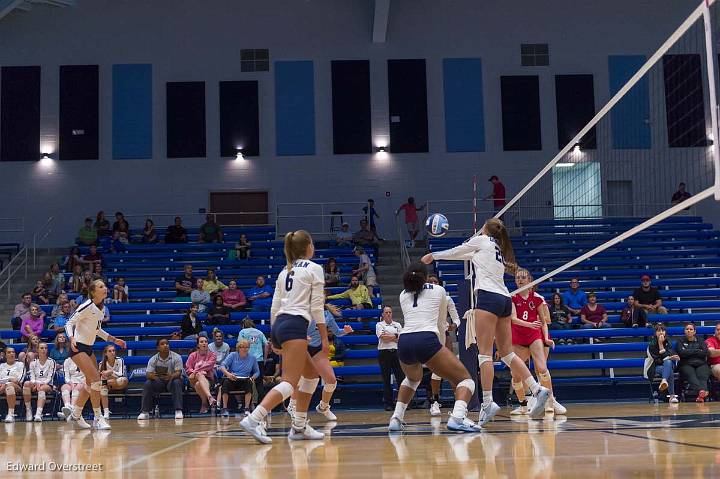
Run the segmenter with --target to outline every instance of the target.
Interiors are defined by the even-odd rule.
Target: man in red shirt
[[[503,184],[495,174],[489,180],[493,185],[493,193],[484,199],[493,199],[493,208],[495,213],[501,210],[506,204],[506,193],[505,188]]]
[[[714,336],[709,338],[705,341],[708,347],[708,364],[709,364],[713,375],[716,379],[720,379],[720,323],[718,323],[715,328],[715,332]]]

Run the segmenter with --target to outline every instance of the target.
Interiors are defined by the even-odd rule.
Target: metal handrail
[[[28,247],[23,247],[0,272],[0,290],[7,287],[8,300],[11,295],[12,280],[19,270],[24,267],[24,278],[27,279],[28,261]],[[7,277],[2,281],[3,276]]]
[[[37,247],[49,236],[52,231],[52,223],[54,219],[53,217],[49,217],[40,229],[33,234],[32,247],[32,257],[33,269],[36,269],[36,255]]]
[[[399,244],[399,249],[400,259],[403,266],[403,270],[407,269],[410,264],[410,259],[408,250],[404,240],[403,232],[400,221],[398,216],[396,214],[395,219],[396,231]]]
[[[246,212],[223,212],[201,213],[186,213],[182,214],[176,213],[166,213],[122,214],[129,221],[131,219],[140,219],[143,223],[143,228],[145,219],[150,219],[157,223],[155,227],[162,227],[172,225],[175,217],[182,217],[184,226],[194,226],[194,221],[195,217],[200,217],[197,226],[201,225],[205,220],[206,215],[211,214],[217,222],[218,216],[229,215],[265,215],[269,218],[275,214],[271,211],[258,211]],[[226,224],[223,226],[270,226],[274,223],[270,222],[262,225],[255,224],[251,225],[240,224],[238,225],[232,224]],[[161,223],[158,219],[165,218],[171,219],[166,223]],[[187,222],[188,217],[193,218]]]

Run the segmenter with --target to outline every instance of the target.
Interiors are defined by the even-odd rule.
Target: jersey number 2
[[[286,291],[291,291],[293,284],[293,280],[292,276],[294,275],[294,271],[292,271],[286,276],[285,287]]]
[[[496,260],[500,262],[500,263],[504,263],[504,260],[501,252],[498,246],[495,247],[496,256]]]

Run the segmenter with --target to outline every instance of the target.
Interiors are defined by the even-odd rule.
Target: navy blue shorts
[[[500,318],[512,316],[512,302],[510,297],[501,294],[480,290],[476,290],[475,295],[475,302],[474,309],[477,309],[489,312]]]
[[[313,357],[317,354],[322,351],[322,346],[314,346],[308,345],[307,349],[310,356],[311,357]]]
[[[424,332],[418,332],[401,334],[398,341],[398,357],[401,363],[410,365],[419,363],[423,364],[430,360],[443,346],[439,341],[437,334],[430,332],[422,331]]]
[[[77,352],[72,351],[72,347],[70,350],[69,357],[72,357],[78,354],[83,353],[92,358],[95,359],[92,346],[77,342],[76,341],[76,346],[78,350]]]
[[[282,344],[286,341],[300,339],[307,340],[307,331],[309,323],[304,317],[294,315],[280,314],[276,319],[274,324],[272,325],[270,338],[273,345],[277,348],[281,348]]]

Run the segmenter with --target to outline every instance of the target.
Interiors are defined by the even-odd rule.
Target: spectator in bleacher
[[[211,295],[216,295],[217,293],[227,289],[227,286],[218,279],[214,270],[210,269],[207,272],[207,276],[204,281],[203,289]]]
[[[76,401],[80,393],[86,386],[85,376],[72,359],[68,357],[63,362],[63,373],[64,383],[60,389],[63,405],[73,409]],[[61,419],[67,419],[64,413],[61,411],[56,414]]]
[[[103,283],[107,283],[107,281],[105,277],[104,276],[103,268],[101,263],[95,263],[93,267],[92,280],[92,281],[99,280],[103,282]]]
[[[349,223],[343,222],[340,230],[336,232],[335,236],[336,242],[338,246],[352,246],[353,235],[349,228]]]
[[[360,229],[353,234],[352,239],[354,244],[364,246],[371,246],[375,244],[375,235],[369,228],[368,222],[363,219],[360,222]]]
[[[188,264],[184,266],[184,270],[183,274],[175,278],[176,301],[189,301],[192,291],[196,286],[197,280],[193,275],[193,266]]]
[[[233,311],[238,311],[245,308],[247,304],[247,300],[244,293],[237,286],[237,282],[234,280],[230,280],[228,284],[228,288],[222,291],[222,292],[219,296],[222,298],[224,306]]]
[[[182,376],[183,368],[181,356],[170,349],[169,342],[166,338],[160,338],[156,343],[158,352],[150,358],[146,370],[146,380],[143,387],[141,412],[137,420],[149,420],[149,412],[152,408],[154,396],[166,391],[171,393],[175,412],[175,419],[182,419],[183,397],[182,391],[183,387]]]
[[[263,380],[262,381],[265,362],[270,348],[270,344],[263,332],[257,329],[253,320],[248,317],[243,320],[242,324],[242,328],[237,338],[248,341],[250,355],[256,359],[259,367],[259,375],[260,381],[255,383],[257,390],[258,396],[264,396]]]
[[[123,212],[116,212],[115,217],[116,221],[113,224],[112,231],[117,232],[126,233],[128,236],[130,229],[129,224],[125,218]]]
[[[21,393],[21,388],[22,380],[25,375],[25,367],[23,363],[16,360],[15,349],[12,347],[5,347],[5,362],[0,365],[0,395],[5,396],[8,408],[8,412],[5,419],[5,423],[10,423],[14,422],[14,411],[17,399],[17,394]]]
[[[54,342],[54,347],[50,353],[50,357],[55,361],[58,368],[61,368],[65,361],[69,356],[70,351],[68,345],[67,338],[64,332],[57,332]]]
[[[115,303],[123,303],[129,301],[129,289],[123,277],[118,277],[112,291],[112,298]]]
[[[79,229],[78,234],[77,242],[81,245],[87,246],[91,245],[96,244],[97,240],[97,230],[93,227],[93,223],[91,218],[86,218],[84,222],[84,226]]]
[[[104,211],[99,211],[96,216],[96,220],[94,226],[96,230],[99,237],[108,237],[112,236],[112,232],[110,223],[107,219],[105,215]]]
[[[67,287],[69,291],[76,293],[81,292],[83,284],[83,269],[80,264],[76,264],[72,270],[72,274],[69,279],[67,283]]]
[[[555,292],[553,295],[553,300],[549,307],[551,322],[548,326],[550,330],[568,330],[572,329],[572,316],[568,308],[563,303],[562,294]],[[559,344],[572,344],[574,343],[572,339],[560,339],[556,342]]]
[[[210,391],[215,382],[216,355],[208,347],[208,337],[197,337],[197,343],[196,350],[191,353],[186,361],[185,370],[191,386],[194,388],[201,400],[201,407],[199,413],[204,414],[208,412],[208,407],[215,407],[216,401]]]
[[[330,331],[328,331],[328,337],[329,345],[328,358],[332,367],[339,367],[344,366],[344,360],[347,353],[347,349],[343,341],[338,336],[334,334]]]
[[[247,234],[241,234],[238,241],[235,245],[236,259],[242,259],[242,260],[250,258],[250,254],[251,242],[247,238]]]
[[[31,292],[32,296],[32,300],[34,303],[46,305],[50,302],[48,297],[48,293],[46,289],[42,280],[37,280],[35,286]]]
[[[372,300],[366,286],[360,283],[359,279],[355,274],[351,278],[350,288],[347,290],[341,293],[333,295],[327,297],[327,300],[344,299],[349,299],[352,305],[352,309],[373,309]]]
[[[215,328],[212,333],[213,337],[213,342],[209,344],[209,350],[215,354],[216,358],[216,366],[219,367],[222,362],[225,358],[230,352],[230,348],[228,344],[224,340],[224,334],[222,330]]]
[[[109,419],[110,415],[108,393],[113,391],[122,392],[126,390],[129,384],[123,359],[116,356],[115,344],[107,344],[103,350],[103,358],[99,365],[100,376],[103,383],[103,390],[101,390],[101,403],[105,419]]]
[[[230,318],[231,310],[224,303],[223,295],[216,295],[212,303],[212,307],[208,310],[206,323],[210,325],[223,325],[230,324]]]
[[[199,335],[205,335],[202,324],[198,315],[198,304],[191,304],[190,308],[183,318],[181,324],[181,330],[180,334],[182,339],[197,339]]]
[[[50,304],[56,303],[59,296],[63,291],[57,284],[53,279],[52,273],[48,271],[44,275],[42,281],[43,288],[45,288],[46,296]]]
[[[82,259],[83,264],[88,265],[91,269],[94,265],[102,262],[102,254],[98,252],[96,245],[91,245],[89,249],[89,253],[83,256]]]
[[[361,209],[365,215],[365,220],[369,222],[370,229],[373,233],[376,240],[379,241],[382,239],[377,235],[377,230],[375,222],[375,218],[380,218],[375,209],[374,206],[375,203],[373,199],[368,199],[367,204]]]
[[[82,282],[83,282],[80,293],[84,297],[88,297],[88,286],[92,283],[93,279],[93,272],[89,270],[83,271]],[[78,302],[81,304],[84,300]]]
[[[253,382],[260,377],[260,370],[256,358],[249,354],[250,345],[248,341],[244,339],[238,339],[236,346],[236,351],[229,354],[222,363],[220,370],[224,376],[222,385],[223,397],[223,404],[222,415],[226,417],[229,415],[227,408],[230,393],[239,393],[244,394],[244,410],[249,413],[252,397],[252,388]]]
[[[376,323],[376,335],[378,338],[378,361],[380,366],[383,383],[383,397],[386,411],[390,411],[394,409],[394,405],[393,394],[391,384],[391,375],[395,376],[395,382],[398,386],[403,381],[405,377],[400,366],[397,351],[399,334],[402,329],[401,324],[393,320],[393,312],[391,307],[385,306],[382,313],[382,320]]]
[[[5,361],[5,353],[6,345],[4,342],[0,341],[0,364],[4,363]]]
[[[405,221],[411,244],[410,242],[411,247],[415,247],[415,241],[419,232],[419,221],[417,212],[425,209],[425,205],[419,208],[416,206],[414,197],[409,197],[406,203],[400,206],[395,212],[395,216],[398,216],[400,211],[404,210]]]
[[[373,288],[378,285],[376,275],[371,261],[369,257],[366,253],[363,247],[358,246],[354,248],[354,254],[358,257],[359,261],[358,267],[352,271],[352,274],[358,276],[361,282],[365,284],[371,298],[373,294]]]
[[[577,316],[580,314],[580,310],[589,302],[585,292],[579,289],[579,278],[571,278],[570,283],[570,289],[563,293],[563,301],[573,316]]]
[[[590,293],[588,296],[588,303],[582,308],[580,312],[582,327],[583,329],[606,328],[611,328],[611,325],[607,323],[608,317],[606,309],[601,305],[597,303],[597,297],[595,293]]]
[[[51,264],[49,272],[50,272],[54,284],[53,287],[54,289],[63,290],[65,289],[65,277],[61,270],[59,263],[55,262]]]
[[[686,190],[686,185],[684,182],[680,182],[678,187],[678,191],[677,191],[672,195],[671,202],[674,205],[682,202],[690,198],[693,195]]]
[[[665,326],[661,323],[655,325],[655,333],[649,343],[648,348],[648,358],[646,358],[645,365],[646,377],[651,378],[661,375],[662,379],[658,390],[663,391],[668,390],[670,404],[678,402],[674,387],[674,362],[680,359],[673,348],[672,343],[668,337]]]
[[[32,304],[32,296],[30,292],[24,293],[21,297],[21,303],[17,304],[14,309],[11,321],[11,325],[13,330],[19,330],[21,327],[22,317],[28,314],[30,310]]]
[[[705,341],[708,347],[708,363],[711,369],[711,372],[716,379],[720,380],[720,323],[715,324],[715,331],[714,336],[707,338]]]
[[[205,312],[208,306],[212,304],[212,300],[209,292],[204,289],[204,285],[205,281],[201,278],[196,279],[196,288],[191,291],[190,299],[193,304],[198,306],[198,312]]]
[[[223,237],[220,225],[217,224],[211,214],[206,214],[206,222],[200,227],[199,242],[202,243],[219,243],[223,241]]]
[[[493,211],[496,213],[500,211],[506,204],[506,191],[503,183],[499,179],[496,175],[492,175],[488,181],[492,183],[493,186],[493,190],[492,194],[484,198],[485,200],[492,199],[493,201]]]
[[[694,323],[686,323],[684,329],[685,337],[677,342],[677,354],[680,358],[678,368],[681,377],[687,385],[686,387],[688,394],[696,396],[696,402],[703,402],[708,395],[708,380],[711,373],[710,368],[707,363],[708,355],[708,347],[706,343],[697,337]]]
[[[59,295],[51,312],[50,317],[53,319],[62,314],[61,308],[63,304],[70,302],[67,293],[64,292]]]
[[[65,260],[64,264],[66,271],[70,271],[74,273],[79,265],[81,273],[84,266],[80,253],[80,249],[76,246],[73,246]]]
[[[39,306],[35,304],[31,304],[28,312],[20,318],[22,320],[20,329],[23,341],[28,341],[30,337],[34,335],[38,336],[44,331],[44,323],[45,313],[41,310]]]
[[[175,244],[184,243],[188,243],[187,237],[187,233],[186,229],[182,226],[182,222],[181,217],[178,216],[174,218],[174,224],[167,227],[165,237],[165,243]]]
[[[111,245],[111,250],[114,252],[122,252],[126,250],[126,245],[130,243],[131,235],[129,228],[129,224],[123,219],[123,221],[116,221],[113,226],[112,240]]]
[[[667,314],[668,310],[662,305],[662,300],[659,293],[658,288],[651,286],[651,279],[649,275],[643,274],[641,277],[641,287],[636,289],[633,293],[633,296],[636,300],[639,307],[646,311],[647,314]]]
[[[325,286],[328,287],[338,286],[340,283],[340,273],[335,257],[329,257],[324,267],[324,272]]]
[[[634,296],[630,295],[627,300],[627,304],[620,315],[624,326],[629,328],[646,327],[647,325],[647,317],[645,311],[637,305]]]
[[[60,314],[54,318],[52,324],[50,328],[57,334],[65,330],[65,326],[72,315],[70,302],[66,301],[61,305],[60,310]]]
[[[264,276],[261,275],[256,277],[256,286],[250,289],[246,294],[247,300],[251,303],[252,311],[259,312],[269,311],[271,306],[273,291],[272,287],[266,284]]]
[[[27,367],[31,362],[37,358],[39,349],[40,342],[39,336],[35,335],[31,335],[29,338],[28,343],[24,351],[20,352],[18,356],[18,360],[23,363]]]
[[[153,220],[147,217],[141,239],[142,243],[147,243],[149,244],[158,242],[158,237],[156,229]]]
[[[56,370],[56,366],[55,361],[48,357],[48,345],[42,341],[38,347],[38,355],[36,359],[32,361],[26,369],[29,373],[29,380],[25,381],[23,385],[23,398],[25,405],[26,417],[26,421],[42,422],[43,411],[46,400],[46,394],[53,391],[53,381]],[[37,402],[36,413],[33,419],[31,403],[31,393],[37,392]]]

